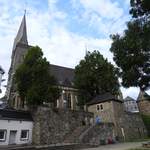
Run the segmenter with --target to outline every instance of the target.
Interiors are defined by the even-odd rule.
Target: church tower
[[[17,34],[16,38],[14,40],[11,59],[11,64],[8,75],[8,80],[6,94],[9,105],[10,106],[14,108],[19,109],[21,106],[22,108],[24,104],[22,104],[19,97],[17,92],[16,91],[16,86],[14,82],[14,75],[17,68],[22,62],[24,57],[28,50],[30,46],[28,44],[27,35],[26,22],[26,18],[25,13],[22,20],[22,21]]]

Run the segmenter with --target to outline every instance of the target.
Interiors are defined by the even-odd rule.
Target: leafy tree
[[[131,20],[127,25],[127,29],[125,30],[123,35],[117,35],[119,34],[113,35],[111,37],[113,42],[112,43],[110,50],[114,55],[114,60],[120,69],[120,75],[122,79],[122,85],[125,87],[135,86],[136,87],[140,87],[141,90],[146,90],[149,88],[150,84],[150,19],[148,19],[149,15],[150,1],[144,0],[131,0],[131,8],[130,12],[132,15],[134,19]]]
[[[107,61],[107,59],[104,59],[102,55],[97,51],[91,52],[93,53],[88,52],[83,60],[80,61],[79,66],[78,64],[75,68],[75,85],[79,90],[79,105],[82,105],[90,101],[94,97],[99,94],[105,93],[106,92],[110,92],[115,94],[118,92],[119,86],[117,75],[117,71],[112,64]]]
[[[28,105],[40,105],[44,103],[42,102],[54,102],[59,96],[59,91],[56,85],[56,81],[54,77],[51,75],[50,74],[50,65],[46,58],[43,58],[43,54],[41,49],[37,46],[29,49],[27,54],[24,59],[23,63],[20,65],[16,71],[15,75],[15,79],[18,91],[24,106],[24,101],[26,101]]]
[[[133,18],[139,18],[144,17],[144,18],[149,16],[150,12],[150,0],[130,0],[131,7],[130,11],[130,15],[131,14]]]

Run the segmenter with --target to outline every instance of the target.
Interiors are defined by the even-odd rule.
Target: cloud
[[[80,2],[86,10],[86,11],[93,12],[97,13],[100,17],[108,19],[116,19],[122,16],[123,14],[123,10],[120,6],[119,8],[119,3],[110,1],[111,0],[100,0],[102,1],[96,0],[80,0]]]
[[[126,27],[126,23],[129,19],[129,17],[126,11],[125,11],[128,7],[128,5],[122,6],[119,2],[108,0],[100,0],[102,1],[96,0],[72,0],[72,7],[78,12],[76,17],[78,21],[82,24],[86,24],[90,29],[95,31],[99,33],[100,36],[103,36],[107,37],[111,34],[120,33],[122,33],[123,29],[127,28]]]
[[[135,99],[136,101],[139,93],[139,88],[132,87],[128,88],[127,89],[122,87],[121,90],[123,94],[124,99],[125,98],[128,96],[129,96]]]
[[[69,67],[75,67],[84,56],[85,56],[86,48],[90,51],[99,50],[101,54],[111,62],[113,63],[112,56],[109,50],[111,44],[111,40],[109,38],[109,34],[112,33],[121,32],[125,26],[124,21],[128,19],[128,16],[124,15],[124,12],[119,3],[108,0],[70,0],[71,4],[71,11],[75,12],[73,17],[69,12],[63,11],[58,7],[60,0],[48,0],[46,6],[42,6],[44,4],[38,1],[30,2],[27,8],[27,21],[28,41],[30,45],[39,45],[43,49],[44,55],[50,63],[64,66]],[[1,45],[0,50],[0,64],[4,68],[6,72],[4,78],[8,78],[7,77],[8,70],[10,66],[10,61],[12,49],[13,41],[17,33],[23,14],[24,5],[25,1],[15,0],[11,4],[9,0],[4,1],[0,0],[0,41]],[[124,95],[133,95],[134,92],[137,96],[137,93],[135,89],[128,90],[122,89]],[[86,32],[91,32],[91,30],[95,31],[95,34],[80,34],[81,26],[85,28]],[[72,31],[69,28],[73,25],[76,27],[78,32]],[[77,27],[77,24],[71,24],[72,18],[75,18],[75,23],[82,25]],[[100,35],[106,35],[104,36],[94,36],[98,33]],[[4,87],[3,92],[0,96],[4,95]],[[43,10],[39,9],[42,7]],[[35,6],[39,6],[38,8]],[[5,82],[3,85],[7,83]]]

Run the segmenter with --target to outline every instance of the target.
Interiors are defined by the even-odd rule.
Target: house
[[[137,103],[139,108],[139,110],[141,114],[150,116],[150,95],[149,95],[145,92],[144,91],[140,91],[137,99]]]
[[[22,102],[16,89],[16,85],[14,79],[14,75],[17,68],[19,64],[23,63],[23,59],[27,52],[30,47],[33,47],[28,44],[27,35],[26,23],[26,19],[25,15],[24,15],[19,29],[16,37],[14,41],[11,60],[11,65],[9,71],[7,87],[6,94],[7,100],[10,106],[16,109],[21,109],[25,110],[28,108],[27,107],[24,102]],[[74,74],[74,69],[60,66],[50,64],[50,71],[52,75],[54,75],[58,82],[58,85],[62,92],[61,91],[61,95],[57,101],[57,107],[59,108],[78,109],[77,104],[77,89],[75,89],[73,84]]]
[[[135,100],[132,98],[128,96],[124,99],[123,103],[124,103],[125,110],[128,112],[133,112],[131,113],[138,112],[139,112],[136,100]]]
[[[119,99],[115,96],[110,93],[104,93],[106,94],[99,95],[94,98],[93,99],[92,101],[87,104],[88,106],[88,110],[89,112],[93,112],[94,113],[94,117],[98,116],[100,118],[101,122],[114,122],[115,118],[115,115],[119,114],[117,113],[119,112],[123,109],[122,106],[123,101]]]
[[[104,93],[106,94],[99,95],[95,97],[92,101],[87,104],[88,106],[88,111],[94,113],[95,120],[97,121],[97,117],[99,117],[101,123],[113,123],[115,128],[114,129],[114,137],[116,137],[121,140],[125,140],[124,141],[138,138],[142,138],[147,136],[147,131],[140,115],[138,114],[140,113],[134,113],[126,112],[124,108],[123,102],[120,98],[115,96],[110,93]]]
[[[20,144],[30,144],[32,141],[32,135],[33,121],[31,116],[29,112],[22,111],[18,111],[10,109],[0,109],[0,145]]]

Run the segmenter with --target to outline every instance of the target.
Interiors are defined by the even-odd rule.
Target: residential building
[[[94,114],[95,119],[98,116],[99,117],[101,122],[114,122],[115,116],[114,112],[119,113],[117,112],[121,112],[123,108],[122,109],[122,105],[123,101],[119,99],[115,96],[109,93],[104,93],[106,94],[99,95],[94,98],[93,99],[92,101],[87,104],[88,106],[88,110],[89,112],[93,112]],[[118,107],[115,107],[116,106]]]
[[[141,117],[139,114],[140,113],[134,113],[126,112],[124,109],[123,101],[116,96],[115,96],[110,93],[104,93],[106,94],[99,95],[95,97],[92,101],[87,104],[88,106],[88,111],[94,113],[95,121],[97,121],[97,117],[98,117],[101,123],[113,123],[115,127],[113,133],[114,131],[114,137],[118,137],[118,138],[123,140],[141,138],[146,136],[147,135],[147,131],[145,127]]]
[[[137,103],[139,108],[139,110],[141,114],[150,116],[150,95],[149,95],[144,91],[140,91],[137,99]]]
[[[136,100],[135,100],[132,98],[128,96],[128,97],[125,98],[123,102],[124,102],[124,106],[126,111],[129,112],[134,112],[132,113],[137,112],[139,112]]]
[[[26,105],[22,102],[16,89],[16,85],[13,78],[16,70],[19,64],[23,63],[23,59],[27,52],[30,47],[33,47],[28,44],[27,35],[26,23],[26,19],[25,15],[24,15],[19,29],[16,37],[14,41],[12,53],[10,71],[9,69],[9,74],[7,87],[6,94],[8,102],[10,106],[16,109],[27,109]],[[52,75],[54,75],[58,82],[58,85],[62,92],[60,97],[57,101],[57,107],[60,108],[78,109],[77,105],[77,89],[75,89],[73,84],[74,74],[74,69],[60,66],[54,65],[50,65],[50,71]]]
[[[0,145],[20,144],[31,144],[32,142],[32,135],[33,121],[31,116],[29,112],[20,111],[5,109],[0,109]]]

